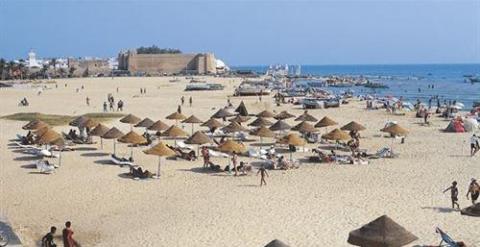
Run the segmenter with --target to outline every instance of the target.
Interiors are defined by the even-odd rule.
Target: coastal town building
[[[83,58],[68,58],[68,66],[69,74],[74,77],[97,76],[101,74],[105,75],[109,75],[112,70],[111,63],[109,59],[87,57]]]

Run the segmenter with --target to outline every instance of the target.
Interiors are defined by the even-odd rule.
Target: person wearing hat
[[[451,186],[443,191],[443,193],[444,193],[450,190],[451,192],[452,208],[454,209],[456,205],[459,210],[460,208],[458,202],[458,193],[457,182],[455,181],[453,181]]]
[[[480,186],[477,182],[476,179],[472,178],[468,188],[467,194],[466,195],[467,199],[469,199],[469,195],[471,196],[471,200],[473,205],[475,205],[476,201],[478,198],[480,194]]]

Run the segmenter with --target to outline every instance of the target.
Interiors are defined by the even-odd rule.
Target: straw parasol
[[[133,131],[131,131],[119,138],[118,139],[119,142],[132,144],[131,147],[131,156],[133,159],[133,147],[134,145],[143,144],[147,143],[147,139]]]
[[[478,217],[480,217],[480,203],[476,203],[476,204],[469,207],[465,208],[461,210],[461,214],[464,215]]]
[[[174,139],[175,146],[178,137],[186,137],[189,135],[185,131],[175,125],[173,125],[167,129],[164,133],[161,134],[164,136],[166,136]]]
[[[210,119],[202,124],[200,125],[203,126],[207,127],[212,130],[213,129],[215,129],[223,126],[223,124],[213,118],[210,118]]]
[[[195,116],[193,115],[192,115],[186,119],[181,122],[184,123],[191,123],[192,125],[192,133],[191,131],[192,135],[194,131],[194,124],[203,123],[203,121],[202,121]]]
[[[274,118],[274,116],[275,116],[273,112],[266,110],[265,110],[261,112],[256,115],[257,117],[268,118]]]
[[[244,122],[248,121],[251,118],[248,116],[239,115],[235,116],[235,117],[228,120],[228,121],[233,122],[241,123]]]
[[[297,117],[294,121],[307,121],[314,122],[318,121],[315,117],[310,114],[309,114],[307,110],[305,110],[303,114]]]
[[[235,112],[236,112],[241,116],[247,116],[249,115],[245,105],[243,101],[241,101],[239,105],[236,109]]]
[[[233,133],[243,131],[247,132],[248,130],[236,122],[231,122],[231,123],[223,128],[222,129],[224,132],[229,133]]]
[[[82,115],[82,116],[77,117],[71,121],[69,123],[70,126],[79,127],[83,127],[83,123],[86,122],[89,118],[85,116]]]
[[[186,144],[194,144],[198,145],[198,147],[203,144],[209,143],[213,143],[212,139],[206,135],[206,134],[201,131],[198,131],[196,132],[186,140],[185,141]],[[199,153],[199,148],[197,148],[197,153]]]
[[[397,124],[393,124],[387,127],[382,129],[381,131],[391,134],[393,136],[404,136],[408,134],[409,132],[408,130],[404,128]]]
[[[113,127],[104,134],[101,137],[105,139],[113,139],[114,149],[114,156],[116,153],[116,139],[119,138],[125,134],[119,130],[115,127]]]
[[[39,128],[33,131],[36,136],[41,136],[45,133],[50,129],[52,128],[49,126],[45,126],[40,128]]]
[[[317,131],[314,126],[305,121],[302,121],[302,122],[292,128],[292,130],[298,131],[302,133],[312,133]]]
[[[327,116],[326,116],[322,118],[319,122],[314,125],[314,127],[319,128],[321,128],[331,126],[338,124],[338,123],[331,119]]]
[[[218,146],[219,151],[224,152],[233,153],[233,152],[237,153],[241,153],[245,152],[246,149],[244,145],[239,143],[232,140],[228,140],[222,144]]]
[[[275,131],[280,131],[287,130],[291,129],[291,126],[282,120],[278,120],[278,121],[271,126],[270,125],[270,130]]]
[[[273,117],[278,120],[283,120],[295,117],[295,115],[291,114],[286,111],[283,111]]]
[[[263,144],[263,139],[264,137],[268,138],[272,138],[275,137],[275,133],[266,127],[264,126],[262,126],[251,132],[252,135],[259,136],[260,138],[260,143]]]
[[[347,242],[353,245],[362,246],[386,246],[397,247],[406,245],[418,239],[417,237],[408,231],[403,227],[397,223],[387,216],[384,215],[380,217],[356,230],[350,232],[348,238]]]
[[[228,111],[224,108],[220,108],[222,109],[219,109],[216,113],[211,116],[211,118],[219,119],[222,118],[222,119],[228,117],[234,116],[235,114]]]
[[[128,115],[119,120],[120,122],[130,124],[131,130],[133,129],[133,125],[138,123],[142,120],[136,116],[132,114],[128,114]]]
[[[354,121],[351,122],[347,124],[342,127],[341,126],[341,130],[352,131],[361,131],[367,129],[364,126]]]
[[[102,124],[98,124],[94,129],[90,131],[89,135],[94,136],[99,136],[101,141],[101,147],[103,150],[103,138],[102,136],[109,131],[109,128]]]
[[[247,125],[250,126],[258,127],[263,126],[269,126],[273,124],[273,123],[262,117],[258,117],[258,118],[254,120],[254,121]]]
[[[155,155],[159,157],[159,160],[157,172],[157,178],[161,177],[160,176],[161,158],[162,157],[168,157],[175,156],[176,154],[173,150],[168,147],[162,142],[161,142],[149,149],[144,151],[143,152],[148,155]]]
[[[22,129],[27,130],[35,130],[44,127],[49,126],[48,124],[41,120],[36,119],[31,121],[22,127]]]
[[[172,120],[176,120],[174,121],[178,122],[178,120],[183,120],[187,118],[186,116],[181,113],[177,111],[167,116],[166,119]]]
[[[43,145],[47,145],[52,143],[58,139],[63,137],[60,134],[52,129],[49,128],[49,129],[45,131],[42,135],[36,137],[38,138],[34,141],[38,144]]]
[[[326,134],[322,135],[322,137],[323,139],[339,141],[343,140],[347,140],[351,139],[351,138],[348,133],[345,132],[337,128],[332,131]]]
[[[141,121],[134,125],[134,127],[140,127],[147,128],[151,126],[155,123],[154,121],[147,117],[148,118],[145,118]]]
[[[278,140],[278,143],[291,145],[296,146],[304,146],[306,143],[305,139],[304,139],[297,135],[293,133],[291,133],[287,135]],[[292,152],[290,152],[290,160],[292,160]]]
[[[267,247],[290,247],[290,246],[281,241],[277,239],[276,239],[274,240],[273,240],[266,245],[264,246]]]
[[[99,124],[99,122],[90,118],[85,121],[81,123],[79,127],[91,129],[95,127]]]
[[[161,131],[165,130],[169,128],[169,126],[162,121],[160,120],[157,121],[147,128],[148,130],[157,131]]]

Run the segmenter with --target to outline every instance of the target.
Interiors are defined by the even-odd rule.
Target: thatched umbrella
[[[218,146],[219,151],[223,152],[232,153],[241,153],[245,152],[246,149],[244,145],[239,143],[232,140],[228,140],[222,144]]]
[[[248,116],[239,115],[235,116],[235,117],[228,120],[228,121],[232,122],[236,122],[240,124],[240,123],[245,122],[246,122],[251,118]]]
[[[236,109],[235,112],[236,112],[241,116],[248,116],[248,112],[245,105],[243,101],[241,101],[239,105]]]
[[[293,133],[291,133],[283,137],[278,140],[278,143],[282,144],[286,144],[296,146],[304,146],[306,143],[305,139],[304,139],[297,135]],[[290,152],[290,160],[292,160],[292,152]]]
[[[348,238],[347,242],[353,245],[362,246],[373,246],[398,247],[406,245],[418,239],[416,236],[411,233],[387,216],[385,215],[380,217],[356,230],[350,232]]]
[[[186,140],[185,141],[186,144],[194,144],[198,145],[197,152],[198,154],[199,152],[199,146],[208,143],[213,143],[212,139],[206,135],[206,134],[201,131],[198,131],[196,132]]]
[[[175,145],[176,145],[176,141],[178,137],[187,137],[188,135],[188,133],[187,133],[180,128],[175,125],[172,125],[171,127],[167,129],[163,134],[162,132],[162,136],[166,136],[169,137],[174,138]]]
[[[131,130],[133,129],[133,125],[138,123],[142,120],[136,116],[132,114],[128,114],[128,115],[124,117],[119,120],[120,122],[130,124]]]
[[[145,118],[141,121],[134,125],[134,127],[139,127],[148,128],[154,124],[155,122],[149,118],[147,118],[149,117]]]
[[[247,125],[250,126],[258,127],[263,126],[269,126],[273,124],[273,123],[262,117],[258,117],[258,118],[254,120],[254,121]]]
[[[465,208],[461,210],[461,214],[464,215],[478,217],[480,217],[480,203],[476,203],[476,204],[469,207]]]
[[[230,124],[222,128],[223,131],[227,133],[233,133],[242,131],[246,132],[249,130],[247,129],[236,122],[231,122]]]
[[[194,124],[203,123],[203,121],[202,121],[195,116],[193,115],[192,115],[186,119],[181,122],[184,123],[191,123],[192,125],[192,133],[191,131],[192,135],[194,131]]]
[[[266,245],[264,246],[267,247],[290,247],[290,246],[281,241],[277,239],[276,239],[274,240],[273,240]]]
[[[361,131],[367,129],[364,126],[354,121],[351,122],[347,124],[342,127],[341,126],[341,130],[352,131]]]
[[[82,127],[84,122],[85,122],[89,119],[91,119],[87,117],[82,115],[82,116],[77,117],[71,121],[69,123],[70,126],[77,127]]]
[[[322,137],[323,139],[339,141],[343,140],[347,140],[351,139],[350,135],[347,133],[337,128],[332,131],[326,134],[322,135]]]
[[[122,136],[119,138],[118,139],[119,142],[131,144],[131,153],[130,157],[134,158],[133,157],[133,146],[136,145],[140,144],[144,144],[148,142],[147,139],[133,131],[131,131],[126,134]]]
[[[89,135],[94,136],[99,136],[101,141],[101,149],[103,149],[103,138],[102,136],[109,131],[109,128],[102,124],[98,124],[94,129],[90,131]]]
[[[161,142],[149,149],[144,151],[145,154],[151,155],[155,155],[159,157],[159,160],[157,172],[157,178],[161,177],[160,176],[161,158],[162,157],[168,157],[175,156],[176,154],[173,150],[168,147],[162,142]]]
[[[324,117],[317,123],[316,123],[314,127],[319,128],[321,128],[331,126],[338,124],[338,123],[326,116]]]
[[[291,114],[286,111],[283,111],[273,117],[278,120],[283,120],[295,117],[295,115]]]
[[[268,110],[265,110],[261,112],[256,115],[257,117],[266,118],[274,118],[275,114],[274,116],[274,113]]]
[[[60,138],[62,138],[62,136],[57,132],[50,128],[49,129],[45,131],[42,135],[36,137],[38,138],[34,141],[38,144],[43,145],[48,145]]]
[[[312,133],[317,131],[314,126],[305,121],[302,121],[302,122],[292,128],[292,130],[301,132],[302,133]]]
[[[224,108],[222,108],[220,109],[210,117],[213,118],[218,119],[222,118],[220,119],[225,119],[226,117],[230,117],[235,115],[235,114],[230,112]]]
[[[187,118],[186,116],[181,113],[177,111],[167,116],[166,119],[173,120],[175,120],[176,124],[178,123],[178,120],[183,120]]]
[[[279,120],[276,122],[271,126],[270,125],[270,130],[275,131],[282,131],[291,129],[291,126],[282,120]]]
[[[87,120],[80,123],[78,127],[81,127],[91,129],[95,127],[99,124],[99,122],[93,119],[89,118]]]
[[[35,130],[44,127],[49,126],[48,124],[41,120],[36,119],[29,122],[25,125],[22,128],[22,129],[27,130]]]
[[[147,128],[148,130],[157,131],[163,131],[169,128],[169,126],[162,121],[160,120],[157,121]]]
[[[268,138],[272,138],[275,137],[275,133],[266,127],[264,126],[262,126],[258,128],[250,133],[250,134],[261,137],[260,138],[260,143],[263,144],[263,139],[264,137]]]
[[[114,149],[113,155],[114,154],[115,156],[116,152],[116,139],[119,138],[125,134],[119,130],[115,127],[113,127],[109,130],[103,135],[101,137],[105,139],[113,139]]]
[[[45,126],[40,128],[39,128],[33,131],[36,136],[41,136],[49,130],[52,128],[49,126]]]
[[[303,114],[297,117],[294,121],[305,121],[314,122],[318,121],[315,117],[310,114],[309,114],[307,110],[305,110]]]
[[[223,125],[223,124],[213,118],[210,118],[210,119],[202,124],[200,125],[203,126],[208,127],[212,132],[217,128],[222,127]]]
[[[387,127],[382,129],[381,131],[391,134],[393,136],[404,136],[408,134],[409,132],[408,130],[404,128],[397,124],[393,124]]]

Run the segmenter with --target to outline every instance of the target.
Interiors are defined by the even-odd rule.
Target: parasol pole
[[[158,165],[157,174],[156,178],[159,179],[160,178],[160,174],[161,160],[161,156],[159,156],[159,161]]]

